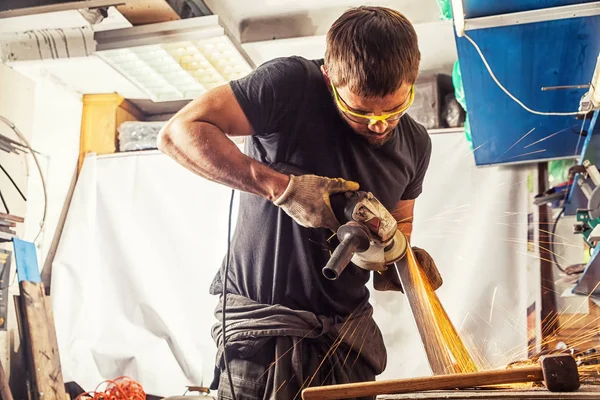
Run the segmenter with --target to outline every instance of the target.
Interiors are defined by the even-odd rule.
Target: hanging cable
[[[222,280],[222,285],[223,289],[222,294],[222,340],[224,363],[230,387],[232,399],[236,400],[235,392],[230,369],[229,366],[229,361],[227,357],[226,346],[226,304],[227,290],[228,274],[230,263],[231,232],[232,218],[232,214],[235,191],[232,188],[229,209],[228,226],[227,245],[226,260],[224,272]]]
[[[8,178],[15,188],[24,201],[27,201],[27,199],[16,183],[13,179],[12,177],[0,163],[0,168]]]
[[[1,190],[0,193],[0,199],[5,209],[7,214],[10,214],[10,211],[3,195],[2,194]]]
[[[42,185],[44,198],[44,202],[43,213],[38,232],[32,242],[36,242],[43,229],[46,220],[47,212],[47,207],[48,199],[46,183],[44,177],[40,163],[35,151],[33,149],[27,139],[10,120],[0,114],[0,119],[10,127],[29,150],[33,158],[38,169]]]
[[[583,114],[587,114],[587,111],[565,112],[542,112],[534,110],[526,106],[523,102],[518,99],[503,86],[496,77],[486,59],[481,50],[475,41],[471,37],[464,33],[464,37],[472,44],[478,53],[481,59],[492,79],[503,92],[510,98],[518,104],[527,111],[534,114],[538,115],[553,116],[567,116]]]
[[[561,272],[565,273],[565,269],[562,266],[558,261],[556,255],[554,244],[556,233],[557,226],[560,219],[563,216],[565,208],[563,207],[559,213],[554,221],[554,223],[552,229],[552,236],[550,239],[550,244],[551,250],[550,252],[552,256],[552,259],[555,265]]]

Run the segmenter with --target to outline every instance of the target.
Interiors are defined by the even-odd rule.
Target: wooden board
[[[177,20],[181,18],[165,0],[144,0],[142,1],[130,2],[127,4],[116,7],[121,14],[133,25],[139,25]]]
[[[24,218],[22,217],[9,214],[3,213],[0,212],[0,219],[2,219],[11,222],[16,222],[20,223],[24,222]]]
[[[54,322],[48,297],[46,298],[43,283],[34,283],[23,280],[20,284],[20,305],[22,317],[23,333],[23,344],[27,349],[27,355],[29,359],[29,368],[31,375],[33,398],[40,400],[64,400],[66,396],[54,326]]]
[[[347,399],[358,397],[373,396],[388,393],[398,394],[403,393],[413,393],[437,390],[450,390],[454,388],[466,388],[500,384],[528,382],[538,382],[544,380],[541,366],[527,367],[503,370],[492,370],[474,373],[442,375],[424,377],[341,384],[307,388],[302,391],[302,400],[324,400]]]
[[[600,387],[596,386],[582,386],[579,391],[570,393],[552,393],[543,388],[500,390],[480,390],[476,389],[445,391],[437,391],[416,393],[378,396],[378,400],[425,399],[452,399],[456,400],[479,399],[522,399],[533,399],[537,400],[546,399],[596,399],[600,398]]]
[[[13,396],[11,390],[9,386],[9,381],[5,371],[2,364],[0,362],[0,399],[5,400],[13,400]]]

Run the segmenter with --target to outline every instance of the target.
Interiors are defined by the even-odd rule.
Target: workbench
[[[600,386],[583,385],[578,392],[564,393],[555,393],[547,391],[545,388],[513,389],[509,389],[487,390],[477,389],[445,391],[436,391],[377,396],[377,399],[382,400],[417,399],[451,399],[455,400],[466,399],[517,399],[521,400],[526,399],[536,400],[545,399],[600,399]]]

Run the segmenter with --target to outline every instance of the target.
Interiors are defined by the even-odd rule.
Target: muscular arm
[[[391,212],[398,224],[398,228],[407,238],[410,244],[410,237],[412,232],[414,208],[415,200],[402,200],[397,203],[395,209]]]
[[[259,195],[272,201],[283,193],[289,181],[289,176],[279,173],[242,153],[239,149],[227,136],[246,136],[254,133],[251,125],[236,99],[229,85],[223,85],[212,90],[188,104],[167,122],[158,136],[158,148],[163,152],[191,171],[207,179],[226,185],[235,189]]]
[[[410,246],[410,238],[412,231],[413,219],[413,215],[415,200],[402,200],[397,203],[395,207],[391,212],[397,222],[398,228],[406,237]],[[379,291],[401,291],[402,287],[394,268],[388,268],[387,270],[379,273],[375,272],[373,284],[375,289]]]

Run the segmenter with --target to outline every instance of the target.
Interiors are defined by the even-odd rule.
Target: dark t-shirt
[[[320,70],[323,60],[308,60],[298,57],[274,59],[262,65],[249,75],[230,84],[234,94],[256,133],[246,141],[245,151],[249,156],[269,165],[280,163],[292,165],[312,174],[334,178],[338,177],[358,182],[363,190],[370,191],[391,211],[400,200],[414,199],[420,194],[431,151],[431,142],[426,130],[407,115],[402,117],[390,140],[378,148],[372,147],[351,129],[338,111]],[[369,293],[365,285],[369,279],[369,272],[350,264],[336,281],[325,279],[321,271],[329,259],[331,246],[337,243],[330,240],[331,231],[324,229],[311,229],[302,227],[292,220],[285,212],[262,197],[241,192],[237,224],[231,245],[231,260],[229,272],[228,291],[265,304],[279,304],[328,316],[346,316],[368,301]],[[215,278],[211,287],[211,294],[221,294],[221,271]]]

